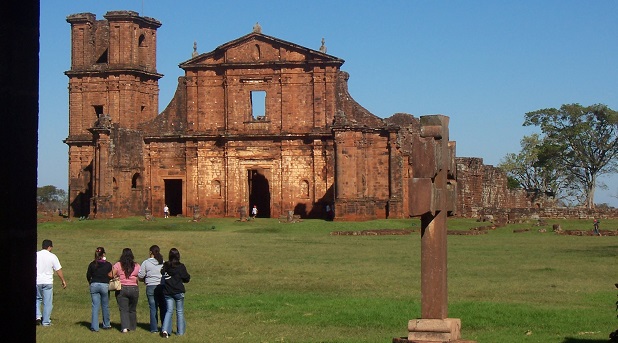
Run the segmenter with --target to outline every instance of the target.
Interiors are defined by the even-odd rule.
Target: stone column
[[[111,137],[111,118],[107,115],[102,115],[95,124],[89,131],[93,134],[94,154],[92,170],[92,186],[91,211],[95,218],[108,218],[113,217],[113,213],[111,201],[113,185],[112,186],[113,174],[113,168],[110,162],[110,158],[112,146]]]
[[[186,195],[185,197],[186,209],[182,211],[188,216],[191,209],[192,213],[191,214],[195,220],[196,218],[195,208],[197,208],[199,212],[200,199],[199,192],[200,174],[198,150],[197,142],[193,141],[187,141],[185,144],[185,153],[186,179]],[[197,218],[199,218],[199,213],[198,214]]]

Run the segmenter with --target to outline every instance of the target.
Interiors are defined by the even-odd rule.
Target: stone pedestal
[[[247,208],[244,206],[240,206],[238,213],[239,211],[240,221],[242,222],[247,221]]]
[[[144,212],[144,216],[146,221],[151,221],[153,219],[151,211],[149,208],[146,208]]]
[[[476,343],[473,341],[461,340],[461,320],[457,318],[448,318],[444,319],[414,319],[409,321],[408,326],[408,337],[396,338],[393,339],[393,343],[469,343]]]
[[[444,319],[414,319],[409,321],[408,326],[408,340],[415,341],[437,341],[441,342],[446,341],[446,342],[458,340],[462,336],[460,335],[461,329],[461,320],[454,318],[448,318]]]
[[[404,337],[400,338],[393,338],[392,343],[478,343],[475,341],[465,340],[445,341],[424,341],[410,340]]]
[[[199,221],[201,218],[201,214],[199,205],[194,205],[193,208],[193,221]]]

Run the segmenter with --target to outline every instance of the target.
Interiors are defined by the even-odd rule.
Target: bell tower
[[[65,72],[69,79],[69,135],[64,141],[69,147],[69,208],[71,216],[85,217],[97,211],[97,198],[105,198],[109,204],[113,198],[116,177],[113,163],[109,161],[98,161],[97,158],[113,158],[114,150],[104,152],[97,150],[102,148],[113,149],[113,145],[101,144],[100,123],[105,121],[109,139],[113,140],[115,129],[137,130],[139,125],[156,117],[158,113],[158,80],[163,76],[156,71],[156,33],[161,23],[155,19],[141,16],[135,11],[110,11],[105,14],[103,20],[97,20],[93,13],[81,13],[68,16],[66,20],[71,26],[71,69]]]

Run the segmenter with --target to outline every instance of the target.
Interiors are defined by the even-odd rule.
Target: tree
[[[521,188],[521,184],[513,177],[509,175],[507,175],[507,188],[510,189],[516,189]]]
[[[560,169],[560,166],[555,164],[552,159],[544,159],[543,150],[544,143],[539,134],[534,134],[529,136],[525,136],[520,142],[522,149],[518,154],[511,153],[506,155],[498,166],[506,173],[511,188],[521,188],[539,194],[552,194],[557,196],[567,183],[563,173]]]
[[[44,205],[47,209],[58,208],[63,208],[65,203],[67,202],[67,195],[65,190],[56,187],[52,185],[48,185],[41,187],[37,187],[37,203]]]
[[[582,196],[582,204],[589,208],[594,208],[594,194],[599,176],[617,171],[618,141],[618,113],[603,104],[597,104],[585,107],[578,104],[564,104],[559,109],[551,108],[526,113],[525,117],[524,126],[539,126],[544,136],[539,149],[539,163],[555,163],[560,169],[571,186],[576,187]]]

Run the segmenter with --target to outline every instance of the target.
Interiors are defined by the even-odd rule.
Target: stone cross
[[[447,216],[453,215],[456,208],[456,183],[455,142],[449,142],[448,117],[441,115],[432,115],[420,117],[420,135],[412,141],[412,155],[411,160],[416,162],[411,166],[413,175],[409,187],[409,205],[410,215],[421,218],[421,318],[410,320],[408,324],[408,337],[401,339],[395,338],[392,342],[461,342],[460,337],[461,320],[454,318],[448,318],[447,265]]]

